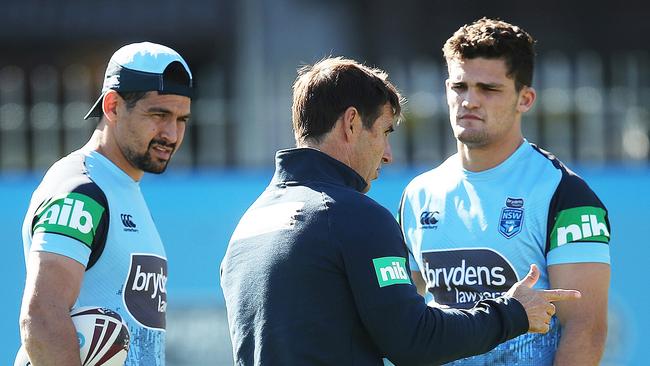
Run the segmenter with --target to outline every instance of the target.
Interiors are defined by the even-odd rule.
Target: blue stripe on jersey
[[[595,242],[579,242],[575,243],[569,243],[561,246],[549,252],[547,256],[547,265],[574,263],[585,263],[589,262],[610,263],[610,256],[609,245],[607,244]]]
[[[89,247],[82,245],[71,244],[71,239],[65,235],[40,232],[33,235],[30,251],[48,252],[66,256],[78,262],[84,266],[88,263],[88,259],[91,251]]]

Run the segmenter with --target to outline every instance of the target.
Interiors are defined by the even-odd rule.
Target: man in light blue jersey
[[[167,262],[164,248],[138,184],[145,172],[162,173],[183,139],[186,123],[189,119],[192,90],[192,75],[185,61],[177,52],[163,45],[144,42],[127,45],[116,51],[108,63],[101,95],[85,118],[98,117],[99,123],[88,143],[57,162],[51,167],[34,193],[23,226],[23,240],[27,273],[20,318],[21,338],[32,364],[81,365],[77,336],[69,314],[71,309],[81,306],[102,306],[118,312],[130,329],[131,342],[126,365],[161,366],[165,364],[165,331]]]
[[[610,275],[609,256],[610,225],[606,208],[585,182],[552,155],[525,140],[521,130],[522,115],[531,109],[537,96],[532,86],[534,56],[534,39],[521,28],[505,22],[483,18],[458,30],[443,47],[449,73],[446,88],[451,124],[459,151],[438,167],[415,178],[406,188],[401,203],[399,217],[406,241],[414,257],[412,264],[413,277],[420,291],[432,305],[440,304],[453,307],[472,306],[476,301],[499,296],[526,274],[532,262],[542,270],[536,288],[573,288],[582,292],[582,300],[558,303],[547,334],[525,334],[498,346],[489,353],[453,362],[452,365],[597,365],[602,355],[607,331],[607,299]]]

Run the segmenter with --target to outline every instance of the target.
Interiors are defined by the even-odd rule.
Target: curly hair
[[[507,75],[514,79],[516,90],[532,85],[535,52],[534,47],[535,41],[532,36],[521,28],[501,20],[490,19],[484,17],[471,24],[462,26],[446,41],[442,50],[447,63],[452,60],[481,58],[494,59],[504,59],[508,71]]]

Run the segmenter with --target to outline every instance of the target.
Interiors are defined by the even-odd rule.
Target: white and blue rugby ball
[[[83,366],[123,366],[125,362],[129,348],[130,336],[127,325],[123,321],[119,314],[109,309],[98,307],[80,307],[72,311],[70,315],[77,332],[80,349],[80,358]],[[16,357],[14,366],[30,366],[31,364],[22,345]]]

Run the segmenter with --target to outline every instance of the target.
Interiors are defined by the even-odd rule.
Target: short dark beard
[[[154,145],[159,145],[172,148],[172,156],[175,151],[176,145],[160,140],[155,139],[150,142],[145,153],[143,154],[138,154],[129,150],[123,152],[127,160],[136,168],[145,172],[156,174],[160,174],[165,171],[170,160],[160,163],[156,163],[151,156],[150,151]]]

